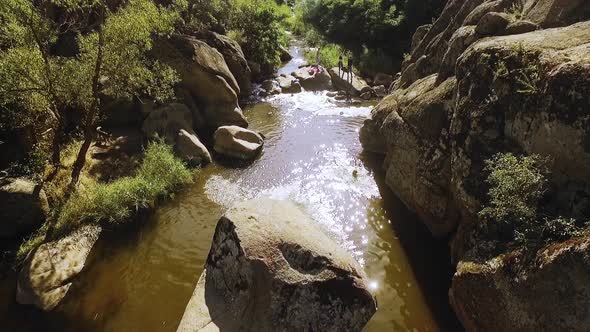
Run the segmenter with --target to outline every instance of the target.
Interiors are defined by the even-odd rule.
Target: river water
[[[243,108],[252,129],[262,132],[267,137],[261,157],[250,165],[238,168],[212,164],[201,170],[195,183],[165,203],[153,214],[143,219],[141,226],[121,232],[105,234],[94,251],[90,266],[82,273],[64,301],[54,312],[47,314],[28,306],[14,304],[14,279],[1,284],[0,296],[0,331],[175,331],[204,265],[216,223],[223,212],[237,202],[261,196],[291,200],[299,204],[335,239],[358,260],[365,270],[380,307],[365,331],[453,331],[460,328],[449,307],[447,293],[451,272],[445,242],[434,240],[415,217],[407,211],[385,186],[378,156],[363,155],[357,132],[373,106],[369,103],[340,103],[327,96],[326,92],[304,92],[299,94],[274,96]],[[292,46],[291,51],[295,57],[279,73],[291,73],[303,60],[299,47]]]

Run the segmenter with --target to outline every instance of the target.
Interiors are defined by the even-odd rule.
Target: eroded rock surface
[[[252,92],[252,73],[242,49],[238,43],[226,36],[210,31],[202,31],[195,34],[196,37],[204,41],[209,45],[214,48],[222,54],[230,71],[235,78],[239,86],[240,90],[239,95],[243,97],[249,96]]]
[[[431,25],[416,32],[412,54],[403,64],[400,79],[393,84],[391,93],[376,106],[360,131],[360,138],[365,150],[385,154],[386,182],[408,207],[418,214],[434,235],[450,239],[452,260],[459,265],[453,284],[453,305],[467,331],[517,330],[530,331],[545,330],[587,330],[588,284],[587,240],[552,244],[536,254],[541,256],[556,247],[561,248],[553,259],[539,258],[526,275],[515,275],[515,270],[527,268],[519,265],[518,260],[477,256],[472,252],[479,246],[478,213],[488,199],[489,185],[486,181],[485,162],[498,153],[535,154],[551,157],[549,186],[556,189],[542,203],[557,215],[586,221],[590,213],[590,98],[590,17],[587,2],[582,6],[580,1],[538,0],[525,1],[520,13],[514,1],[448,1],[440,17]],[[560,268],[571,276],[557,275]],[[506,257],[517,257],[519,252],[510,252]],[[550,300],[538,302],[539,296]]]
[[[518,253],[501,256],[485,262],[463,261],[458,265],[450,293],[451,302],[460,320],[468,331],[590,331],[590,264],[590,240],[586,237],[552,245],[538,253],[535,264],[526,267],[523,271],[515,272],[524,265],[518,262],[524,258]]]
[[[70,280],[81,272],[91,251],[101,232],[101,227],[92,225],[87,225],[80,228],[62,239],[44,244],[31,253],[20,272],[18,278],[16,299],[19,304],[32,304],[45,311],[53,310],[66,295],[72,284]]]
[[[179,332],[214,331],[361,331],[376,310],[375,299],[368,290],[364,273],[356,261],[321,230],[317,224],[297,206],[290,202],[265,199],[259,199],[243,203],[229,210],[218,223],[206,265],[178,329]]]

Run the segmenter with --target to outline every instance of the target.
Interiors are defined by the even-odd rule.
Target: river
[[[115,233],[106,231],[93,253],[92,263],[80,276],[64,301],[54,312],[47,314],[28,306],[17,305],[14,301],[14,276],[0,286],[1,331],[175,331],[203,267],[217,220],[229,207],[238,202],[260,196],[291,200],[303,206],[318,223],[359,261],[368,275],[370,286],[377,296],[379,309],[367,326],[366,331],[454,331],[460,328],[448,304],[447,292],[452,272],[445,242],[433,239],[415,216],[408,212],[401,203],[385,186],[379,156],[363,155],[357,134],[373,103],[342,103],[329,98],[325,92],[278,95],[245,107],[244,111],[252,129],[262,132],[266,137],[263,154],[253,164],[237,169],[213,164],[201,170],[195,183],[165,203],[154,213],[144,218],[141,226]],[[294,57],[279,73],[291,73],[303,60],[300,48],[293,44],[291,51]]]

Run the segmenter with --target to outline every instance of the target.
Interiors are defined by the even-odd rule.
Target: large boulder
[[[459,264],[453,279],[450,294],[451,303],[464,327],[470,331],[590,331],[590,239],[585,237],[551,245],[538,252],[531,266],[521,263],[524,258],[522,253],[514,252],[482,262],[472,261],[464,261]]]
[[[509,152],[521,155],[538,155],[549,158],[548,190],[541,207],[550,214],[585,222],[590,214],[590,116],[587,111],[590,105],[590,20],[563,27],[523,32],[545,26],[542,20],[529,17],[532,8],[544,4],[559,4],[558,0],[526,0],[523,20],[511,23],[520,14],[512,12],[513,1],[478,6],[484,1],[451,0],[405,62],[400,80],[393,85],[393,91],[376,106],[360,131],[361,142],[366,150],[385,154],[386,183],[407,206],[418,214],[434,235],[450,239],[452,261],[459,264],[452,291],[453,305],[468,331],[509,330],[588,330],[587,241],[572,240],[550,245],[548,251],[543,251],[526,264],[520,264],[531,255],[519,256],[519,250],[497,258],[477,256],[477,252],[507,243],[482,226],[479,213],[489,200],[487,161],[497,154]],[[569,12],[570,5],[580,1],[567,1],[562,8],[550,6],[560,13],[558,25],[575,20],[584,10],[579,6],[576,13]],[[512,8],[510,16],[489,10]],[[544,268],[564,271],[567,276],[559,276],[557,272],[542,272]],[[463,25],[469,19],[480,26]],[[466,11],[473,6],[480,12]],[[478,40],[482,33],[489,37]],[[549,300],[537,301],[541,297]]]
[[[293,59],[293,58],[288,49],[282,46],[280,46],[279,50],[280,54],[280,58],[282,62],[287,62]]]
[[[238,104],[238,96],[241,91],[237,81],[228,67],[222,54],[204,42],[192,36],[180,35],[174,35],[167,39],[161,38],[156,40],[153,50],[156,57],[176,70],[181,79],[181,86],[187,90],[194,98],[209,127],[217,127],[223,125],[237,125],[246,127],[247,123]]]
[[[483,36],[494,35],[498,35],[502,34],[507,26],[511,23],[511,16],[505,13],[493,12],[489,12],[482,17],[475,28],[475,32]]]
[[[312,91],[318,91],[330,89],[331,85],[331,80],[330,76],[327,72],[324,67],[319,67],[320,71],[314,74],[310,74],[313,67],[309,66],[305,66],[300,68],[291,74],[297,79],[298,79],[301,85],[305,90]]]
[[[262,149],[264,141],[261,135],[253,131],[236,126],[222,126],[217,129],[214,134],[214,151],[222,155],[243,160],[252,160],[259,154]]]
[[[282,93],[298,93],[302,91],[302,88],[298,80],[291,76],[279,76],[278,78],[277,76],[277,81],[281,89]]]
[[[18,275],[16,301],[22,304],[32,304],[45,311],[53,310],[66,295],[72,284],[72,279],[81,272],[91,251],[101,232],[101,227],[92,225],[87,225],[80,228],[69,235],[59,240],[43,244],[31,253]]]
[[[226,62],[229,69],[237,81],[240,88],[240,96],[245,97],[249,96],[252,92],[252,73],[242,49],[238,43],[226,36],[210,31],[202,31],[195,34],[196,37],[204,41],[209,45],[214,48],[222,54]]]
[[[456,80],[452,77],[440,84],[436,83],[438,75],[435,74],[417,81],[406,90],[397,90],[386,99],[384,103],[373,110],[373,119],[381,119],[380,128],[386,149],[386,183],[406,205],[416,212],[434,235],[444,236],[454,229],[456,221],[449,197],[450,165],[450,146],[446,140],[450,119],[452,115],[452,102]],[[367,146],[371,141],[362,140],[363,145]],[[361,138],[371,136],[364,134]]]
[[[478,6],[467,16],[463,22],[463,26],[477,25],[481,18],[488,13],[493,12],[502,12],[506,7],[506,1],[502,0],[497,0],[495,1],[487,1],[483,3]]]
[[[0,180],[0,211],[0,238],[12,238],[29,232],[40,226],[45,220],[49,212],[49,207],[46,195],[39,185],[28,180],[27,179],[16,179]]]
[[[376,301],[369,291],[363,270],[350,254],[337,245],[301,208],[291,202],[266,199],[259,199],[243,203],[229,210],[218,222],[206,265],[177,331],[186,332],[219,330],[226,331],[361,331],[376,310]]]
[[[476,223],[478,213],[487,197],[487,186],[482,175],[486,166],[485,161],[497,153],[517,150],[527,155],[536,154],[543,156],[550,156],[552,160],[550,183],[560,190],[554,201],[544,202],[553,207],[557,213],[577,218],[586,218],[590,213],[590,199],[586,194],[590,189],[590,149],[585,142],[590,135],[590,116],[586,110],[590,107],[590,103],[587,97],[590,93],[590,21],[562,28],[541,30],[524,34],[485,39],[473,45],[462,55],[457,64],[457,82],[456,101],[449,137],[453,145],[452,154],[452,195],[462,214],[463,223]],[[462,248],[466,244],[456,243],[457,248]]]
[[[178,156],[182,159],[191,163],[192,164],[201,165],[210,163],[212,160],[209,152],[205,146],[198,138],[196,134],[183,129],[181,129],[178,134],[175,145],[175,151]]]
[[[353,73],[350,73],[341,71],[339,76],[339,71],[338,67],[334,67],[329,70],[330,76],[335,87],[349,92],[354,96],[359,96],[368,92],[372,91],[371,87],[361,78]]]
[[[193,115],[191,111],[186,105],[177,103],[172,103],[156,109],[151,110],[144,121],[142,127],[142,131],[146,137],[151,139],[159,137],[160,138],[164,138],[168,144],[173,145],[176,141],[177,136],[180,130],[193,131]]]

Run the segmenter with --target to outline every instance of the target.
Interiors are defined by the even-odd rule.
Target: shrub
[[[321,47],[320,50],[320,64],[327,68],[331,68],[338,66],[339,55],[344,55],[344,50],[339,46],[335,44],[328,44]],[[315,64],[316,60],[316,50],[309,50],[305,52],[305,58],[307,62],[311,64]]]
[[[547,172],[546,160],[536,155],[521,157],[516,156],[510,153],[501,153],[495,155],[492,159],[487,161],[486,170],[490,172],[486,182],[490,185],[489,195],[490,199],[490,204],[480,212],[480,215],[489,219],[494,219],[499,221],[508,220],[524,221],[533,219],[537,213],[538,202],[546,191],[547,184],[547,180],[545,176]]]
[[[133,213],[141,209],[154,206],[158,198],[168,195],[181,185],[191,182],[192,174],[182,161],[174,156],[171,147],[160,141],[149,145],[145,153],[144,159],[135,176],[121,178],[109,183],[90,183],[75,193],[63,206],[57,215],[55,227],[52,233],[52,238],[58,238],[65,235],[84,223],[98,223],[107,227],[117,226],[127,222]],[[17,255],[17,260],[23,259],[30,251],[42,243],[47,230],[47,225],[22,244]]]
[[[539,210],[539,203],[547,191],[548,185],[547,175],[548,175],[547,160],[537,155],[525,156],[516,156],[510,153],[499,153],[487,162],[486,170],[490,172],[487,181],[490,186],[489,193],[489,201],[486,207],[480,211],[479,216],[483,222],[480,229],[486,239],[494,241],[496,245],[492,250],[496,253],[514,245],[525,248],[527,259],[533,258],[536,251],[544,245],[553,241],[562,241],[581,234],[584,224],[579,222],[575,219],[558,216],[547,216],[544,210]]]
[[[238,37],[238,41],[242,47],[247,58],[260,64],[264,72],[268,74],[275,70],[280,63],[279,50],[280,46],[286,42],[285,29],[292,27],[291,10],[285,3],[280,5],[274,0],[190,0],[185,14],[181,15],[192,29],[207,29],[222,33],[227,33],[234,37]]]

